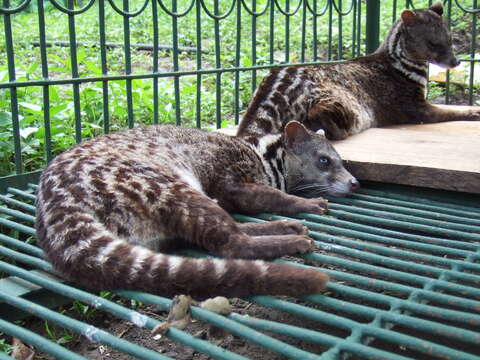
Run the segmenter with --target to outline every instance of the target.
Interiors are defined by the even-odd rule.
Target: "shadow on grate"
[[[276,260],[303,266],[320,268],[333,278],[324,294],[307,296],[301,299],[277,298],[262,296],[233,301],[235,312],[228,316],[221,316],[193,306],[193,330],[171,329],[161,340],[152,338],[149,331],[159,324],[170,304],[170,299],[139,292],[117,291],[110,297],[98,296],[66,284],[56,277],[49,263],[43,260],[43,252],[35,246],[34,207],[36,185],[30,184],[27,189],[9,188],[6,194],[0,195],[0,303],[0,331],[34,346],[37,350],[61,359],[83,359],[93,354],[83,348],[67,349],[13,322],[29,315],[83,336],[107,352],[112,359],[164,359],[175,358],[208,359],[275,359],[280,358],[303,359],[434,359],[438,358],[477,359],[480,353],[480,207],[475,205],[478,197],[460,200],[461,194],[423,193],[418,189],[396,187],[386,192],[374,184],[348,199],[331,199],[331,211],[326,217],[300,213],[296,218],[308,226],[317,245],[317,251],[297,258]],[[108,324],[116,323],[126,327],[128,334],[123,337],[110,332],[110,327],[54,310],[78,300],[96,311],[108,313]],[[235,215],[238,221],[266,221],[285,217],[263,214],[257,217]],[[133,302],[143,305],[133,310],[128,305]],[[195,252],[194,256],[206,256]]]

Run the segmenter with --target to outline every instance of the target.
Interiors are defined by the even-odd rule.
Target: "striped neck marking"
[[[388,54],[393,60],[392,65],[403,74],[411,80],[423,87],[425,94],[428,80],[427,77],[428,63],[425,61],[416,61],[409,58],[405,55],[404,49],[403,24],[401,20],[400,20],[395,23],[386,40],[386,49]]]
[[[254,149],[258,154],[263,164],[270,183],[274,187],[283,191],[286,191],[286,181],[284,173],[284,150],[280,140],[283,134],[270,134],[259,138],[258,145]]]

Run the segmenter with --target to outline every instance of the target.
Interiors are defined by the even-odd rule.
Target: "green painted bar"
[[[100,49],[100,53],[102,73],[103,76],[108,76],[107,57],[106,50],[105,9],[105,0],[98,0],[98,15],[99,27]],[[106,135],[110,132],[109,98],[109,94],[108,81],[102,81],[103,110],[103,130]]]
[[[365,189],[361,188],[357,191],[361,194],[371,195],[390,199],[394,199],[409,202],[413,204],[422,204],[438,206],[450,210],[450,209],[463,211],[467,213],[465,216],[480,218],[480,207],[463,205],[446,201],[442,202],[437,200],[430,199],[419,196],[406,195],[403,193],[393,191],[389,192],[383,190],[369,189]]]
[[[37,258],[37,257],[24,254],[17,251],[12,250],[4,246],[0,246],[0,254],[8,258],[12,258],[19,262],[30,265],[47,272],[55,273],[51,265],[46,261],[42,259]]]
[[[197,48],[196,57],[196,62],[197,70],[202,69],[202,43],[201,45],[202,26],[201,7],[200,0],[196,0],[196,44]],[[196,127],[201,129],[201,118],[202,84],[202,79],[201,74],[197,74],[196,87]],[[238,72],[236,72],[236,89],[238,86],[238,82],[237,78],[238,76]],[[236,56],[237,61],[235,64],[236,68],[239,64],[238,61],[239,55]],[[236,96],[236,100],[238,101],[238,97]],[[238,105],[236,108],[238,109]],[[237,116],[238,118],[238,111]]]
[[[445,104],[449,104],[450,102],[450,71],[448,68],[446,72],[445,92]],[[448,1],[447,3],[447,7],[446,16],[448,20],[451,20],[452,1]],[[450,30],[451,28],[451,23],[452,22],[448,21],[448,26]]]
[[[252,16],[251,19],[251,62],[254,67],[257,63],[257,42],[256,38],[257,32],[256,26],[257,24],[257,20],[256,16]],[[257,85],[257,73],[254,69],[252,72],[251,79],[251,87],[252,95],[256,89]],[[256,0],[251,0],[253,13],[254,12],[256,12]]]
[[[342,0],[337,0],[338,26],[338,36],[337,55],[337,59],[343,59],[343,23],[342,4]]]
[[[76,41],[75,18],[72,13],[68,13],[69,38],[70,48],[71,74],[72,78],[79,78]],[[80,91],[79,84],[73,82],[73,101],[74,105],[75,127],[75,139],[77,143],[81,142],[82,138],[82,122],[81,118],[80,95]],[[67,0],[66,3],[69,10],[74,10],[74,0]]]
[[[306,1],[303,1],[302,11],[302,15],[301,36],[301,41],[300,58],[300,62],[305,62],[306,56],[305,54],[306,50],[306,33],[307,13],[307,6]]]
[[[477,226],[478,228],[471,231],[480,231],[480,220],[467,218],[459,216],[454,216],[436,212],[421,210],[382,203],[378,203],[373,201],[367,201],[348,198],[337,198],[335,199],[329,199],[331,205],[335,206],[338,204],[356,206],[392,212],[395,214],[403,214],[416,216],[420,216],[434,220],[441,221],[445,221],[458,224],[459,228],[467,229],[469,224],[471,226]],[[467,227],[463,227],[464,223]]]
[[[393,0],[392,3],[392,13],[391,24],[393,24],[397,19],[397,9],[396,11],[397,4],[397,0]]]
[[[151,1],[152,9],[152,17],[153,39],[153,43],[152,66],[153,72],[158,72],[159,68],[158,67],[159,38],[158,17],[158,10],[156,1]],[[157,79],[152,79],[153,87],[153,123],[158,125],[159,121],[159,88]],[[196,53],[198,58],[198,54],[202,52],[201,51]],[[197,41],[198,44],[198,38]]]
[[[128,75],[132,73],[131,57],[130,34],[130,17],[124,13],[129,13],[129,0],[123,0],[123,25],[124,35],[123,39],[124,45],[125,70],[125,74]],[[133,109],[132,79],[126,79],[126,87],[127,109],[128,118],[127,122],[128,128],[133,128],[135,124]]]
[[[45,158],[47,163],[50,162],[53,156],[52,153],[52,146],[50,116],[50,107],[49,86],[45,84],[42,89],[43,101],[43,109],[45,133],[44,137],[45,141]],[[49,76],[48,71],[48,64],[46,48],[46,40],[45,17],[44,6],[43,1],[37,1],[38,16],[39,28],[39,33],[40,49],[42,69],[42,77],[47,80]]]
[[[2,352],[1,354],[0,352],[0,360],[15,360],[15,359],[9,356]]]
[[[0,225],[2,225],[12,229],[20,231],[29,235],[35,235],[35,229],[31,227],[26,226],[0,217]]]
[[[470,60],[475,58],[477,46],[476,47],[477,39],[477,14],[472,14],[471,36],[470,53]],[[470,106],[474,105],[473,99],[473,95],[475,70],[475,64],[472,60],[470,63],[469,80],[469,86],[468,90],[469,96],[469,102],[468,102]],[[472,8],[477,8],[478,4],[478,0],[473,0]]]
[[[285,54],[285,58],[284,62],[289,64],[290,60],[290,16],[288,15],[284,15],[285,17],[285,48],[284,52]],[[287,14],[290,10],[290,0],[285,0],[285,11]]]
[[[329,214],[333,215],[340,218],[355,221],[364,222],[368,224],[386,226],[409,231],[418,231],[424,233],[455,238],[463,238],[469,240],[476,241],[480,241],[480,235],[454,230],[439,228],[433,226],[414,223],[410,223],[405,221],[393,220],[381,218],[375,216],[356,214],[341,210],[329,210]]]
[[[281,64],[272,64],[249,66],[244,66],[237,68],[231,67],[218,69],[212,68],[199,70],[181,71],[150,73],[145,74],[111,75],[107,77],[97,76],[73,78],[69,79],[47,80],[35,80],[0,83],[0,89],[5,88],[14,88],[32,86],[54,85],[71,84],[77,84],[101,81],[106,80],[106,79],[111,81],[115,80],[144,79],[189,76],[200,74],[215,74],[221,72],[229,72],[259,70],[281,67],[285,67],[299,64],[286,62]],[[333,63],[337,63],[340,61],[315,61],[302,64],[306,66]]]
[[[329,6],[328,11],[328,25],[329,23],[328,30],[328,45],[327,56],[327,60],[332,60],[332,48],[333,50],[332,41],[332,37],[333,17],[333,6],[332,2],[333,0],[329,1],[328,2]]]
[[[15,199],[10,196],[2,195],[0,193],[0,200],[7,204],[17,207],[29,212],[34,213],[35,213],[36,209],[35,206],[28,204],[25,203]]]
[[[369,0],[366,4],[366,53],[369,54],[374,52],[378,48],[379,44],[379,32],[380,10],[380,1],[376,0]]]
[[[9,187],[7,190],[10,194],[18,195],[24,198],[34,201],[36,200],[36,196],[30,193],[14,188]]]
[[[438,251],[441,256],[433,256],[425,254],[420,254],[413,252],[407,252],[401,249],[392,248],[358,241],[342,237],[330,235],[314,231],[310,231],[310,235],[314,238],[321,241],[329,243],[337,244],[364,251],[369,251],[388,256],[397,257],[439,265],[448,266],[461,266],[476,271],[480,271],[480,265],[478,264],[467,263],[464,261],[445,258],[442,253],[442,248],[438,246]],[[310,228],[316,228],[315,224],[308,222],[302,222]],[[422,250],[431,250],[436,247],[434,246],[429,249],[429,245],[425,245]],[[328,246],[328,244],[320,244],[319,242],[318,246]],[[390,244],[400,245],[398,242],[394,242]],[[323,230],[323,226],[318,228]],[[407,242],[405,246],[409,246]],[[468,256],[466,252],[464,255]]]
[[[235,61],[234,63],[236,68],[240,67],[241,49],[241,39],[242,29],[241,25],[242,13],[242,5],[240,1],[237,1],[236,14],[236,33],[235,56]],[[235,125],[238,125],[240,121],[240,72],[235,70],[234,77],[234,121]],[[272,8],[273,10],[273,3]]]
[[[179,70],[179,60],[178,37],[178,20],[176,16],[172,16],[172,40],[173,52],[172,56],[173,64],[173,68],[174,72]],[[176,125],[181,125],[181,114],[180,91],[180,85],[179,78],[180,77],[176,76],[173,78],[174,82],[175,110],[175,121]],[[172,5],[172,11],[174,14],[177,10],[177,0],[172,0],[171,7]]]
[[[362,2],[363,1],[359,0],[357,4],[358,8],[357,23],[358,23],[357,42],[357,51],[356,55],[359,56],[361,55],[361,37],[362,17]]]
[[[39,248],[35,246],[26,243],[9,236],[0,233],[0,243],[8,245],[12,247],[17,248],[31,255],[42,258],[44,257],[44,255],[43,251]]]
[[[0,205],[0,213],[6,214],[14,217],[20,219],[31,222],[31,223],[35,222],[35,217],[31,215],[25,214],[23,212],[11,209]]]
[[[413,211],[419,210],[439,214],[439,216],[451,216],[454,218],[461,218],[467,220],[474,220],[476,224],[479,218],[480,220],[480,214],[476,220],[473,213],[460,210],[451,209],[451,208],[446,209],[443,207],[433,205],[429,205],[420,203],[416,203],[388,198],[378,196],[355,193],[349,198],[352,200],[358,200],[367,202],[372,203],[385,204],[394,206],[400,208],[407,208]]]
[[[269,25],[269,63],[272,64],[274,63],[274,49],[275,33],[274,29],[275,19],[275,5],[272,0],[270,0]],[[315,26],[313,30],[315,34],[315,30],[316,32]],[[315,4],[316,0],[314,0]],[[315,18],[314,16],[314,20],[315,22]],[[314,57],[313,62],[315,59]]]
[[[360,31],[360,29],[357,29],[357,0],[353,0],[353,5],[352,24],[352,38],[351,49],[351,53],[350,57],[353,58],[357,57],[356,52],[356,36],[357,30]]]
[[[4,333],[17,338],[35,347],[35,348],[54,356],[58,359],[67,360],[87,360],[86,358],[66,349],[59,345],[29,330],[22,327],[0,319],[0,331]],[[10,357],[2,357],[2,353],[0,353],[0,359],[14,359]]]
[[[54,323],[85,336],[93,341],[100,342],[104,344],[140,359],[149,360],[165,360],[172,359],[159,353],[134,344],[119,338],[91,325],[88,325],[79,321],[68,317],[24,299],[0,293],[0,300],[1,300],[21,310],[29,313],[35,316]]]
[[[222,99],[221,86],[221,72],[216,74],[215,84],[216,104],[215,110],[216,118],[216,127],[217,129],[221,128],[222,117],[221,114]],[[221,68],[221,57],[220,34],[220,21],[215,17],[214,22],[215,60],[215,68]],[[214,12],[215,16],[219,16],[219,0],[214,0]]]
[[[427,219],[417,216],[400,214],[394,212],[390,209],[386,211],[373,210],[364,208],[351,206],[351,204],[343,205],[341,200],[337,202],[331,202],[329,207],[330,213],[335,214],[333,210],[336,210],[363,215],[377,217],[405,222],[409,222],[426,226],[459,231],[476,233],[480,232],[480,226],[477,226],[444,221],[440,220]],[[480,236],[477,237],[480,241]]]
[[[312,61],[316,60],[318,56],[318,27],[317,22],[318,18],[317,13],[317,0],[313,0],[312,19],[312,34],[313,32],[312,47],[313,51],[312,56]]]
[[[15,171],[17,175],[23,173],[23,167],[21,149],[20,131],[18,107],[18,102],[17,89],[9,86],[10,90],[11,102],[10,106],[12,122],[12,127],[14,147],[14,151]],[[7,55],[9,83],[16,82],[16,73],[14,52],[11,19],[10,14],[4,14],[3,18],[5,39],[5,44]],[[3,7],[8,8],[10,4],[10,0],[3,0]]]
[[[9,187],[13,187],[17,189],[26,189],[29,183],[34,182],[38,182],[42,170],[35,170],[37,171],[26,172],[21,174],[11,175],[0,177],[0,194],[8,195],[6,193]]]

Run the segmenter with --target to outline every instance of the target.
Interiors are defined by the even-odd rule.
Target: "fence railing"
[[[0,12],[4,30],[0,35],[0,176],[23,173],[40,169],[59,152],[82,140],[122,128],[149,123],[173,123],[191,126],[217,128],[237,123],[261,77],[273,66],[285,66],[292,63],[315,64],[351,58],[373,51],[404,7],[427,7],[432,1],[387,1],[295,0],[106,0],[21,0],[17,2],[4,0]],[[461,59],[470,64],[468,103],[473,104],[478,94],[474,83],[477,41],[477,0],[467,6],[455,1],[445,1],[447,16],[453,20],[453,27],[470,39]],[[445,102],[453,101],[451,87],[447,77]]]

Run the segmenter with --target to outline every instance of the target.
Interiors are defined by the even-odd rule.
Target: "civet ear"
[[[316,134],[323,136],[325,136],[325,131],[322,129],[320,129],[316,131]]]
[[[410,25],[414,23],[415,21],[416,16],[414,12],[410,10],[404,10],[401,15],[401,18],[404,24],[406,25]]]
[[[285,127],[284,132],[287,145],[291,147],[297,144],[303,143],[304,142],[311,138],[311,137],[307,129],[300,122],[296,121],[289,121]]]
[[[439,15],[442,16],[443,12],[443,5],[441,1],[438,1],[431,5],[431,7],[429,9],[433,11]]]

